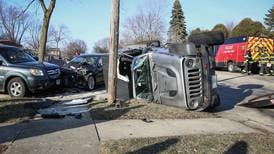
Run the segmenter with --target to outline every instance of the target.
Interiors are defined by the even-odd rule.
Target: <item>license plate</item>
[[[61,80],[59,79],[56,80],[56,85],[60,85],[61,84]]]

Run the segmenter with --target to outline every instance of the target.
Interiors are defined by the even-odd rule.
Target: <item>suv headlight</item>
[[[30,72],[33,76],[44,76],[44,74],[42,70],[38,69],[31,69]]]
[[[186,66],[189,68],[193,68],[195,64],[194,60],[192,59],[187,59],[186,62]]]

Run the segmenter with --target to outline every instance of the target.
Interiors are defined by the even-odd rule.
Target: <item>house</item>
[[[6,45],[18,47],[20,48],[23,47],[22,45],[17,43],[13,41],[2,39],[0,39],[0,45]]]
[[[53,59],[51,58],[56,59],[60,59],[61,57],[61,52],[60,48],[47,48],[46,53],[46,59]]]

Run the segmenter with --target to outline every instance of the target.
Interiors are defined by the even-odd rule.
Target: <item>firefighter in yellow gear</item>
[[[270,55],[270,59],[268,63],[267,64],[267,68],[269,71],[269,75],[271,75],[271,73],[274,77],[274,53]]]
[[[251,52],[248,50],[245,55],[244,68],[242,71],[242,73],[248,73],[249,76],[251,74],[251,72],[253,61]]]
[[[270,60],[270,58],[265,50],[263,50],[263,52],[260,58],[259,62],[260,68],[260,72],[259,73],[261,76],[265,74],[264,73],[270,74],[270,73],[267,68],[267,65]]]

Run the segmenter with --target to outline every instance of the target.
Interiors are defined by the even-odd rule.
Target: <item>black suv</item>
[[[80,55],[72,59],[69,63],[64,66],[65,69],[70,70],[76,73],[76,77],[74,80],[74,85],[78,86],[76,87],[85,88],[86,90],[93,91],[96,86],[101,84],[104,83],[103,76],[102,58],[103,54],[90,54],[86,55]]]
[[[29,92],[35,92],[45,90],[49,88],[60,84],[61,80],[59,79],[60,75],[60,70],[59,66],[53,64],[47,63],[40,63],[35,60],[32,56],[18,48],[9,46],[0,45],[0,92],[8,92],[9,95],[13,97],[23,97]]]

